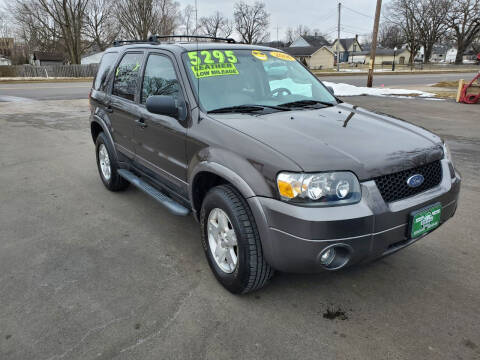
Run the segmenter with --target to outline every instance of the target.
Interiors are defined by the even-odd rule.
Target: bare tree
[[[268,29],[270,16],[266,9],[265,3],[256,1],[252,6],[244,2],[239,2],[234,5],[234,9],[235,27],[244,42],[249,44],[267,41],[269,36]]]
[[[0,9],[0,38],[5,38],[12,37],[13,35],[13,30],[11,26],[11,19],[6,15],[8,14]]]
[[[169,35],[173,33],[180,23],[180,19],[179,4],[171,0],[119,0],[115,2],[116,10],[115,16],[121,27],[124,36],[136,39],[146,40],[150,34],[156,34]]]
[[[86,9],[89,0],[37,0],[40,7],[45,13],[49,15],[58,28],[63,40],[65,49],[72,64],[79,64],[81,61],[81,57],[83,50],[82,32],[85,18]]]
[[[472,43],[472,47],[473,49],[476,54],[480,54],[480,32],[477,37]]]
[[[415,18],[416,12],[415,13],[416,0],[393,0],[388,8],[386,17],[391,24],[396,26],[402,30],[407,48],[411,53],[409,62],[413,67],[414,60],[416,55],[420,49],[421,44],[420,41],[419,31],[417,22]]]
[[[15,37],[21,40],[25,45],[28,51],[30,52],[34,50],[49,52],[56,52],[60,46],[60,36],[54,23],[49,16],[36,5],[28,6],[24,6],[24,2],[19,1],[8,4],[8,13],[12,14],[12,22],[15,28]],[[43,25],[48,23],[48,26]]]
[[[402,46],[405,42],[405,37],[401,28],[397,25],[393,24],[389,22],[383,22],[380,27],[379,34],[379,45],[384,48],[393,48]]]
[[[156,0],[157,8],[157,16],[155,26],[153,32],[157,34],[170,35],[174,33],[179,26],[181,19],[180,6],[178,2],[171,0]]]
[[[289,45],[295,41],[296,39],[295,33],[293,28],[289,27],[290,28],[287,28],[285,35],[285,40],[288,45]]]
[[[184,35],[194,35],[198,32],[196,21],[196,12],[195,8],[191,5],[187,5],[182,12],[181,21],[181,26],[183,34]]]
[[[455,63],[460,65],[463,61],[463,56],[466,50],[480,33],[480,0],[453,0],[450,11],[448,15],[448,24],[451,34],[457,45],[457,53]]]
[[[447,17],[452,1],[450,0],[417,0],[415,3],[413,17],[417,25],[419,39],[424,48],[424,62],[429,63],[435,43],[447,32]]]
[[[89,3],[86,9],[85,23],[83,32],[86,38],[88,38],[99,50],[103,51],[111,44],[118,34],[119,30],[119,27],[114,20],[113,12],[114,6],[113,0],[89,0]]]
[[[20,28],[31,44],[36,40],[44,41],[43,47],[50,43],[49,50],[55,49],[60,43],[67,55],[70,62],[76,64],[80,63],[81,56],[87,46],[82,36],[85,18],[86,10],[89,0],[14,0],[9,4],[14,11],[16,22],[20,24]]]
[[[199,22],[200,23],[199,27],[203,34],[214,37],[228,37],[232,35],[233,29],[233,25],[228,18],[224,17],[218,10],[214,14],[208,17],[202,17]]]
[[[303,36],[311,35],[312,31],[311,30],[308,26],[302,25],[298,25],[294,32],[294,33],[296,37]]]

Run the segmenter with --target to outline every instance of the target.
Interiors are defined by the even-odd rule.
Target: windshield
[[[247,105],[279,106],[287,104],[323,103],[327,105],[337,103],[335,97],[323,86],[321,82],[292,57],[286,53],[274,51],[242,50],[204,50],[202,51],[191,51],[183,55],[185,64],[193,85],[199,95],[201,105],[207,111]]]

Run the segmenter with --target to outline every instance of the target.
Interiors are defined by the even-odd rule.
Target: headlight
[[[336,172],[311,174],[282,172],[278,175],[277,180],[278,191],[283,201],[287,201],[310,204],[320,206],[325,206],[355,203],[361,200],[361,195],[360,186],[358,180],[354,174],[350,172]]]

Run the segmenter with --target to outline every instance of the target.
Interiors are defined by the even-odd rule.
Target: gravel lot
[[[104,189],[96,170],[93,145],[88,128],[87,100],[0,102],[0,359],[261,359],[480,359],[480,224],[478,220],[480,196],[480,106],[459,105],[452,102],[389,98],[357,97],[346,101],[401,117],[435,131],[450,140],[456,164],[464,178],[460,205],[455,218],[423,240],[393,256],[368,265],[358,266],[341,272],[307,276],[278,274],[265,290],[241,297],[230,295],[217,283],[209,269],[200,244],[198,226],[192,218],[175,218],[148,197],[132,187],[126,192],[115,194]]]

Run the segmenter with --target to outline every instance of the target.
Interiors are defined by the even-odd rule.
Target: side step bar
[[[119,169],[118,172],[119,175],[144,192],[152,197],[162,205],[168,210],[175,215],[184,216],[188,215],[190,212],[190,210],[156,189],[146,182],[141,179],[131,172],[127,170],[123,169]]]

